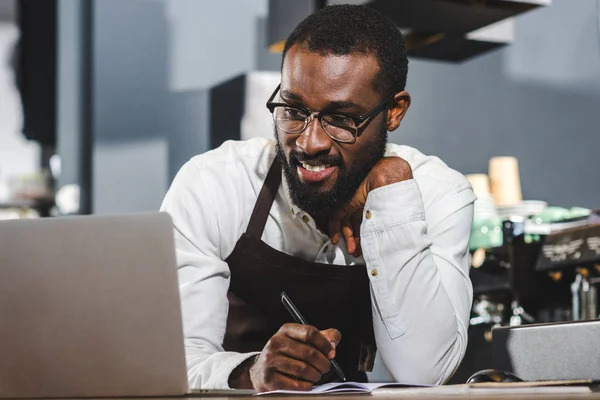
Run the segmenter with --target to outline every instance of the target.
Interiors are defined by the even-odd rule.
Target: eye
[[[284,115],[286,118],[293,119],[302,119],[306,118],[306,113],[299,109],[286,107],[284,110]]]
[[[335,114],[331,114],[326,117],[327,120],[331,125],[339,127],[354,127],[355,123],[353,119],[349,117],[342,115]]]

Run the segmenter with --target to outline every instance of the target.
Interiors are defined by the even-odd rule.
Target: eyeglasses
[[[280,88],[281,84],[279,84],[269,99],[266,105],[272,114],[276,127],[282,131],[291,134],[297,134],[303,132],[314,119],[318,119],[325,133],[333,140],[340,143],[351,144],[355,143],[357,138],[368,125],[388,104],[395,94],[391,94],[374,108],[362,116],[355,116],[339,112],[334,113],[320,112],[312,112],[303,107],[289,105],[285,103],[272,102]]]

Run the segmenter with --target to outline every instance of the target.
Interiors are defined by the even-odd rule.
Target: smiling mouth
[[[302,167],[303,168],[311,172],[321,172],[332,166],[328,165],[324,164],[325,165],[311,165],[304,162],[300,162],[300,163]]]
[[[308,164],[305,162],[299,162],[297,169],[297,171],[299,178],[302,182],[314,184],[320,184],[327,180],[336,171],[337,167],[326,164],[314,165]]]

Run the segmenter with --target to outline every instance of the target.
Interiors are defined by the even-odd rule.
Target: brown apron
[[[375,350],[369,280],[364,266],[340,266],[306,261],[273,249],[261,240],[262,233],[281,182],[281,166],[276,158],[269,171],[259,195],[246,231],[241,237],[227,260],[231,273],[230,287],[228,292],[229,308],[224,344],[224,350],[240,352],[261,351],[267,342],[283,324],[294,321],[280,300],[281,291],[286,292],[309,323],[321,330],[331,328],[339,329],[343,337],[336,351],[336,359],[348,379],[352,381],[366,382],[366,371],[370,371],[374,362]],[[335,375],[331,372],[322,381],[335,380]]]

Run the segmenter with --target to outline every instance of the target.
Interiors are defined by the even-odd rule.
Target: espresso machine
[[[475,250],[472,254],[472,265],[470,276],[473,284],[474,298],[470,322],[468,347],[463,361],[449,383],[464,383],[472,373],[491,367],[492,356],[492,330],[500,327],[547,323],[590,320],[599,318],[598,290],[600,286],[600,209],[585,217],[548,224],[537,224],[526,218],[510,218],[503,222],[503,245],[495,248]]]

